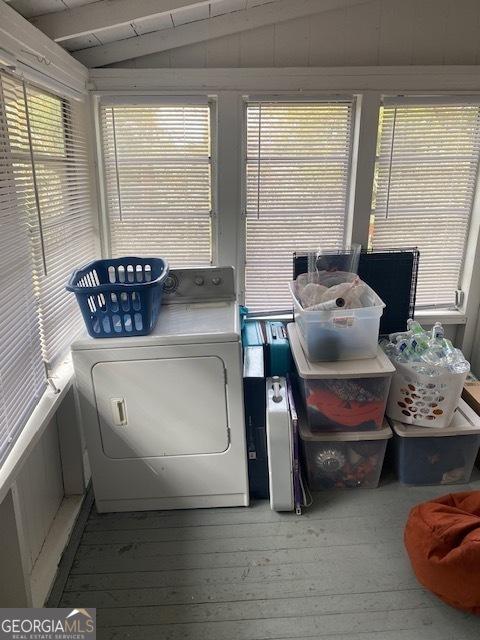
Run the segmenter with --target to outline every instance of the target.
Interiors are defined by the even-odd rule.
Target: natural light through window
[[[455,292],[459,287],[477,178],[480,144],[480,112],[478,104],[413,102],[404,101],[388,103],[381,109],[376,174],[370,235],[370,247],[376,250],[398,247],[418,247],[420,251],[419,273],[417,292],[417,307],[452,307],[455,303]]]
[[[174,268],[210,264],[212,255],[211,200],[211,159],[210,106],[205,102],[200,104],[103,105],[102,111],[103,147],[105,167],[107,206],[111,237],[111,252],[113,256],[131,255],[163,256]]]
[[[351,152],[352,120],[352,101],[333,102],[253,102],[247,104],[246,213],[246,305],[252,309],[284,309],[292,306],[287,283],[292,279],[292,264],[293,252],[335,246],[344,240]]]

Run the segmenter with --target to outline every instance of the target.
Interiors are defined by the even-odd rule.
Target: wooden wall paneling
[[[274,38],[274,65],[280,67],[309,66],[309,40],[310,36],[309,29],[309,18],[299,18],[299,19],[277,24],[275,25]]]
[[[401,3],[396,0],[382,0],[380,14],[379,53],[379,65],[408,65],[412,63],[413,53],[413,28],[412,17],[415,8],[416,0],[403,0]]]
[[[266,26],[259,28],[244,32],[240,34],[241,44],[241,54],[240,67],[267,67],[274,66],[274,42],[275,26]]]
[[[206,56],[207,42],[201,42],[194,44],[170,50],[170,63],[172,67],[179,68],[197,68],[195,67],[204,68],[206,65]]]
[[[413,50],[412,63],[416,65],[425,65],[444,64],[443,48],[447,32],[447,8],[449,4],[452,4],[452,0],[424,0],[415,3],[415,12],[411,17],[411,21],[413,25]],[[457,2],[457,8],[460,3]]]
[[[206,66],[211,68],[222,67],[240,67],[240,34],[233,34],[233,35],[217,38],[207,42],[206,59]]]
[[[343,38],[345,43],[345,64],[354,66],[371,65],[378,65],[380,20],[380,0],[375,0],[372,2],[351,6],[346,8],[345,13],[345,30],[343,34]]]
[[[63,486],[56,420],[53,418],[17,478],[16,485],[18,496],[18,507],[23,526],[27,553],[31,570],[39,554],[52,522],[63,498]]]
[[[138,68],[169,68],[172,66],[171,59],[171,51],[164,51],[141,57],[133,60]],[[121,67],[123,66],[122,62],[118,62],[115,66]]]
[[[309,21],[310,26],[309,59],[310,66],[341,66],[345,64],[345,53],[346,45],[345,39],[346,11],[344,9],[313,15]]]
[[[444,64],[471,64],[472,60],[475,60],[480,46],[480,2],[477,0],[462,0],[459,2],[449,2],[447,7],[446,24],[446,32],[444,42]]]
[[[22,557],[21,543],[18,537],[14,501],[11,490],[0,504],[0,562],[2,579],[0,581],[0,607],[28,607],[32,604],[30,587],[24,577],[28,574],[28,566],[25,566]]]

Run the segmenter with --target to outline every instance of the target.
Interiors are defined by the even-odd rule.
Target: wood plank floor
[[[314,503],[302,516],[272,513],[267,502],[256,502],[250,508],[99,514],[92,510],[60,601],[60,606],[97,607],[100,640],[154,639],[165,640],[301,640],[317,638],[324,640],[480,640],[480,619],[449,608],[419,586],[411,572],[402,541],[404,524],[410,508],[417,503],[448,492],[448,487],[406,488],[388,480],[375,490],[338,490],[314,494]],[[478,478],[468,486],[456,486],[453,490],[480,489]]]

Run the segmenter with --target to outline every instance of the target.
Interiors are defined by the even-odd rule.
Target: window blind
[[[11,110],[7,101],[6,111],[10,143],[13,159],[16,190],[27,189],[26,205],[33,262],[33,284],[37,301],[43,357],[48,366],[53,366],[65,355],[73,338],[79,333],[83,326],[75,297],[65,291],[65,285],[72,271],[92,259],[96,252],[86,136],[86,104],[67,100],[5,75],[4,84],[15,94],[17,107]]]
[[[28,148],[28,137],[25,125],[25,112],[22,86],[5,75],[0,73],[0,283],[1,298],[0,311],[0,465],[24,425],[45,387],[45,379],[32,274],[33,265],[29,238],[33,190],[32,167],[28,157],[19,158],[16,152],[19,148]]]
[[[407,102],[402,101],[385,104],[381,111],[370,243],[374,249],[385,249],[402,246],[417,246],[420,251],[419,273],[417,291],[417,307],[447,307],[455,304],[455,291],[459,288],[477,176],[480,147],[480,132],[479,105],[462,103],[460,98],[458,103]]]
[[[31,151],[35,174],[37,218],[41,224],[32,224],[32,236],[34,263],[34,284],[38,298],[41,334],[44,357],[49,366],[53,365],[67,353],[72,340],[84,327],[75,297],[65,290],[65,285],[73,270],[93,259],[97,255],[86,134],[86,103],[64,99],[27,85],[26,92],[29,125],[31,133]]]
[[[349,100],[338,102],[247,102],[246,205],[246,305],[253,310],[285,309],[292,306],[287,284],[292,278],[292,255],[294,251],[336,246],[344,240],[351,155],[353,102]]]
[[[174,267],[181,267],[210,264],[212,255],[211,228],[211,159],[210,108],[208,104],[147,103],[138,105],[101,106],[107,207],[110,227],[111,251],[113,256],[129,255],[162,256]]]

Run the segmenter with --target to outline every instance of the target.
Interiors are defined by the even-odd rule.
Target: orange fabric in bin
[[[385,409],[385,403],[381,401],[358,402],[354,400],[345,400],[341,398],[335,393],[327,390],[320,389],[311,392],[307,399],[308,406],[320,411],[327,419],[338,424],[353,428],[365,423],[374,422],[379,428],[382,426]]]
[[[404,540],[415,573],[420,583],[448,604],[480,616],[480,491],[451,494],[419,505],[411,510],[406,526]]]

